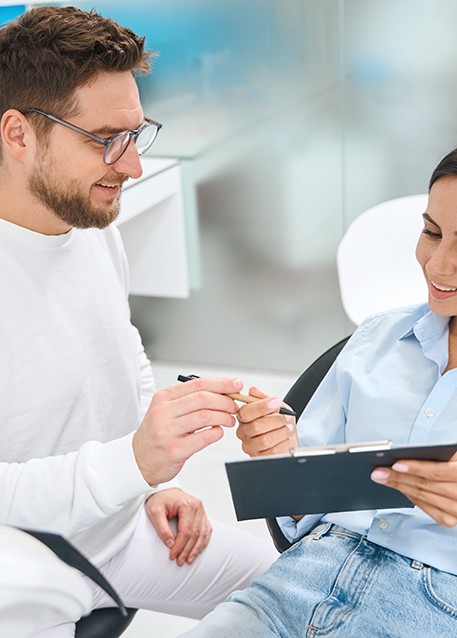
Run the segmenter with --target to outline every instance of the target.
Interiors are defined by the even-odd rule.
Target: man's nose
[[[141,163],[139,154],[136,146],[132,141],[125,152],[112,166],[116,172],[125,174],[132,178],[137,178],[141,177],[143,170]]]

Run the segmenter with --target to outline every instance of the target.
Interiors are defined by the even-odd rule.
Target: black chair
[[[287,393],[283,401],[292,408],[296,413],[298,419],[324,377],[349,338],[348,336],[335,344],[316,359],[301,375]],[[277,522],[276,518],[267,518],[266,523],[276,548],[281,553],[290,547],[291,543],[283,534]]]
[[[118,608],[110,607],[109,608],[97,609],[91,612],[88,616],[84,617],[76,623],[76,629],[75,638],[118,638],[125,630],[131,622],[137,610],[131,608],[127,608],[127,617],[123,616]]]

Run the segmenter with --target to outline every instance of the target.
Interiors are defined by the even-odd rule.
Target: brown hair
[[[438,164],[434,170],[430,179],[429,184],[429,191],[435,182],[439,179],[446,176],[457,176],[457,149],[454,149],[445,156]]]
[[[67,117],[75,111],[74,93],[77,88],[87,83],[100,72],[138,71],[146,73],[150,70],[149,58],[152,54],[145,51],[143,37],[109,19],[103,17],[94,11],[86,12],[74,7],[45,6],[29,10],[13,21],[0,28],[0,119],[6,110],[13,108],[24,111],[30,108],[38,108],[61,117]],[[43,133],[50,124],[45,117],[36,122]]]

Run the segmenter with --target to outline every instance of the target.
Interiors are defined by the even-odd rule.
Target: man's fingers
[[[189,543],[192,538],[192,524],[190,520],[184,524],[181,524],[181,529],[178,528],[178,530],[174,544],[172,548],[169,556],[171,560],[176,560],[180,564],[184,563],[190,550],[190,546],[187,551],[185,551]],[[177,559],[182,557],[183,555],[185,556],[184,560],[179,561]]]
[[[170,554],[170,560],[176,560],[178,565],[181,566],[187,561],[190,565],[197,555],[207,546],[211,532],[211,527],[205,513],[203,506],[193,509],[180,515],[178,521],[178,530],[175,543]]]
[[[159,537],[167,547],[171,548],[175,541],[175,537],[171,528],[165,512],[151,512],[150,510],[149,515],[151,520]]]
[[[177,558],[178,564],[184,564],[184,562],[191,564],[195,559],[205,548],[208,544],[211,536],[212,529],[203,507],[197,511],[194,521],[194,529],[184,549]]]
[[[201,533],[197,541],[194,545],[189,554],[187,558],[187,563],[192,564],[195,559],[208,545],[211,537],[212,529],[208,521],[205,530],[205,531]]]
[[[185,447],[185,456],[188,458],[197,452],[218,441],[223,437],[224,433],[223,428],[219,426],[214,426],[210,428],[207,428],[194,432],[188,436],[183,444]]]
[[[193,393],[204,392],[211,392],[217,394],[225,395],[233,393],[239,393],[242,389],[244,384],[242,380],[238,378],[224,377],[202,377],[175,385],[160,391],[161,392],[167,393],[169,399],[173,400],[181,398]]]
[[[204,391],[199,391],[171,401],[163,393],[160,397],[157,394],[151,405],[155,418],[167,421],[196,413],[201,410],[209,410],[222,411],[228,414],[236,414],[238,411],[238,407],[234,400],[227,396]]]
[[[215,410],[209,410],[205,408],[204,409],[175,418],[173,424],[174,430],[177,435],[182,435],[191,434],[201,429],[216,426],[222,426],[230,428],[236,424],[236,420],[234,416],[228,413]]]

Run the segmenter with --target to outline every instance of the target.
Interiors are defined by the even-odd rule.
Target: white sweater
[[[98,565],[102,564],[122,548],[133,532],[139,510],[151,489],[144,480],[136,464],[131,443],[132,433],[139,424],[154,390],[152,373],[138,333],[130,322],[127,263],[118,231],[114,226],[104,230],[73,230],[62,236],[45,236],[0,220],[0,523],[59,532],[67,537]]]

